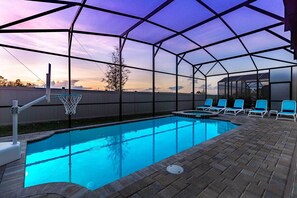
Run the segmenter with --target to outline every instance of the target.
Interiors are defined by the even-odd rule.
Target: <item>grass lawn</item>
[[[37,132],[55,130],[59,129],[68,128],[68,120],[63,120],[61,121],[55,121],[39,123],[24,124],[20,124],[19,127],[19,134],[23,134]],[[119,121],[118,117],[110,117],[106,118],[86,119],[72,120],[72,127],[86,126],[90,125],[106,123]],[[8,126],[0,126],[0,137],[7,136],[11,136],[12,134],[12,126],[10,125]],[[150,114],[147,114],[143,115],[139,115],[127,116],[123,117],[123,120],[128,120],[142,118],[149,117],[153,116]],[[160,115],[164,115],[169,113],[164,113],[162,114],[157,114]]]

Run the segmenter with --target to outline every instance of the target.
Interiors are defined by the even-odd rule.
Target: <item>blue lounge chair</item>
[[[288,119],[286,118],[281,118],[281,116],[288,117],[293,117],[293,119],[296,123],[296,101],[292,100],[283,100],[282,103],[281,112],[278,113],[276,117],[276,121],[278,119]]]
[[[239,114],[237,113],[244,112],[244,100],[242,99],[236,99],[234,103],[234,106],[230,108],[226,108],[224,112],[224,114],[229,114],[237,116],[235,115]]]
[[[219,99],[218,104],[217,106],[210,107],[209,109],[210,111],[214,111],[219,113],[225,110],[227,105],[227,99]]]
[[[207,99],[206,99],[204,104],[205,105],[196,107],[197,110],[208,110],[211,106],[212,108],[213,100],[214,99],[209,98]]]
[[[267,100],[257,100],[256,103],[255,109],[254,109],[250,111],[249,110],[248,116],[253,116],[262,117],[262,118],[267,114],[268,110],[267,111],[268,107],[268,103]]]

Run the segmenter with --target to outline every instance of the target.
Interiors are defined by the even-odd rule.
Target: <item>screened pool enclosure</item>
[[[77,114],[72,118],[117,117],[121,120],[124,116],[141,114],[156,115],[177,110],[192,109],[207,97],[218,98],[224,97],[229,99],[244,98],[251,101],[248,105],[259,98],[269,99],[270,108],[277,109],[283,99],[297,99],[297,70],[295,44],[297,40],[296,35],[296,12],[293,1],[285,1],[287,7],[292,9],[285,9],[284,0],[168,0],[140,1],[128,0],[124,1],[120,0],[107,1],[99,0],[11,0],[0,2],[0,60],[2,80],[11,81],[20,80],[34,85],[25,88],[2,86],[0,90],[2,100],[0,105],[1,117],[5,117],[0,124],[8,124],[11,118],[4,116],[9,114],[12,99],[18,98],[21,104],[29,101],[36,96],[42,95],[48,62],[52,64],[52,85],[54,93],[83,93],[83,98],[78,107]],[[54,100],[49,104],[44,103],[35,107],[22,116],[22,122],[32,122],[65,119],[63,105]],[[127,76],[127,81],[115,89],[107,88],[107,74],[110,66],[117,68],[120,83]],[[117,62],[112,56],[113,52],[117,57]]]

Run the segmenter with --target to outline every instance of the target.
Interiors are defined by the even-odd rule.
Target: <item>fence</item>
[[[77,108],[77,114],[73,116],[73,119],[111,117],[119,115],[119,92],[103,91],[81,90],[73,90],[73,93],[83,94],[83,97]],[[0,87],[0,125],[7,125],[11,124],[11,110],[12,100],[18,99],[20,106],[25,104],[45,94],[45,90],[41,88],[15,87]],[[33,123],[51,121],[64,120],[68,118],[65,114],[64,107],[57,97],[53,97],[50,103],[43,102],[28,109],[20,114],[19,119],[19,123]],[[122,99],[123,97],[122,104],[123,115],[152,114],[153,105],[152,92],[123,92]],[[161,113],[176,111],[176,93],[155,92],[155,107],[156,113]],[[192,109],[192,93],[178,93],[178,110]],[[201,105],[204,99],[204,95],[195,95],[195,105]],[[52,94],[58,94],[67,92],[67,90],[57,89],[52,89]]]

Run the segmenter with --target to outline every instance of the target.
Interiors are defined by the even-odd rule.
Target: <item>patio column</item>
[[[72,38],[72,34],[73,34],[71,30],[68,33],[68,94],[71,94],[71,52]],[[72,127],[71,120],[71,116],[69,113],[68,118],[68,127],[70,128]]]
[[[152,49],[153,53],[152,54],[152,113],[154,117],[156,115],[155,100],[155,58],[156,54],[155,50],[155,46],[153,44]]]
[[[257,94],[256,99],[259,99],[259,71],[257,70],[256,78],[257,82],[256,80],[257,83],[256,90],[257,88],[256,92]]]
[[[229,72],[227,75],[227,99],[231,98],[229,96],[229,83],[230,85],[229,80]]]
[[[206,100],[207,96],[207,77],[205,75],[205,96],[204,96]]]
[[[123,50],[122,38],[120,38],[119,41],[119,56],[120,70],[119,74],[120,76],[119,83],[120,81],[119,86],[119,120],[122,121],[122,63],[123,65],[122,60],[122,48]]]
[[[192,81],[192,108],[194,111],[195,105],[195,68],[193,65],[192,70],[192,76],[193,74]]]
[[[176,111],[178,111],[178,56],[176,56]]]

